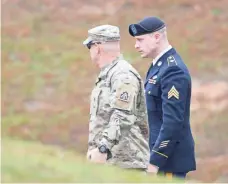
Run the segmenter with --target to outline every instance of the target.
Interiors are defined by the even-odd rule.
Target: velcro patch
[[[135,92],[134,88],[131,84],[127,84],[123,83],[125,84],[121,84],[118,89],[117,88],[116,95],[114,101],[114,106],[117,108],[127,110],[131,110],[132,108],[132,106],[134,102],[134,96]]]

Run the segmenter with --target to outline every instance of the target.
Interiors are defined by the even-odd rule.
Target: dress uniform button
[[[151,91],[149,91],[148,94],[151,94]]]

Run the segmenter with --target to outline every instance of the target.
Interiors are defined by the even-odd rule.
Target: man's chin
[[[149,57],[145,54],[141,54],[141,58],[146,58]]]

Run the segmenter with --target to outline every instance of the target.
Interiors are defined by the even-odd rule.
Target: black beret
[[[165,27],[166,26],[164,22],[160,18],[156,17],[147,17],[145,18],[139,22],[135,24],[130,24],[129,27],[129,32],[131,36],[137,36],[146,34],[155,32]]]

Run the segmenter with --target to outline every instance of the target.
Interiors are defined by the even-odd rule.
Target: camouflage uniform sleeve
[[[107,126],[105,130],[103,131],[102,138],[100,142],[100,145],[105,145],[110,149],[119,142],[122,133],[126,130],[128,131],[135,121],[136,119],[135,115],[137,99],[138,94],[139,90],[139,82],[137,78],[131,73],[129,72],[125,72],[127,73],[120,73],[116,74],[112,77],[111,86],[111,91],[109,99],[110,99],[111,112],[112,112]]]

